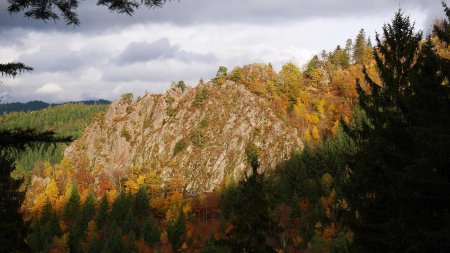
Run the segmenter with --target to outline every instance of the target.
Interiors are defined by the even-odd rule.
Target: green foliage
[[[132,102],[133,98],[133,93],[126,93],[122,95],[121,99],[125,102],[129,104]]]
[[[173,156],[177,155],[177,154],[185,149],[188,145],[187,141],[184,138],[182,139],[176,143],[173,151]]]
[[[145,241],[148,245],[152,245],[159,242],[160,238],[160,231],[157,225],[152,219],[147,219],[149,220],[145,221],[143,228],[143,237]]]
[[[242,72],[240,68],[234,68],[231,73],[231,80],[235,82],[239,83],[243,81],[243,77]]]
[[[183,93],[187,88],[187,86],[183,80],[181,80],[177,82],[172,82],[171,87],[180,88]]]
[[[194,99],[193,105],[198,108],[202,106],[207,99],[210,93],[210,91],[206,88],[204,88],[202,89],[196,93],[196,95]]]
[[[141,185],[138,191],[135,196],[134,207],[134,214],[137,219],[141,221],[150,215],[149,194],[146,187],[143,185]]]
[[[450,247],[448,239],[450,228],[448,206],[450,202],[450,179],[448,175],[450,146],[450,89],[444,80],[449,80],[448,60],[440,58],[436,53],[430,40],[420,46],[422,33],[415,33],[409,19],[398,11],[391,23],[383,26],[383,38],[377,37],[375,58],[382,83],[377,85],[365,72],[365,77],[370,86],[367,92],[358,87],[359,103],[367,118],[361,128],[348,127],[348,132],[361,148],[351,159],[349,165],[350,171],[344,194],[349,202],[349,226],[354,232],[354,246],[365,252],[443,252]]]
[[[107,197],[104,195],[101,200],[100,205],[96,218],[96,224],[98,229],[101,229],[105,224],[108,217],[108,206],[109,206]]]
[[[185,235],[186,231],[185,228],[186,222],[186,218],[181,209],[178,216],[178,217],[175,222],[170,222],[170,223],[166,225],[167,235],[168,233],[168,239],[171,244],[174,251],[177,251],[181,246],[184,240]]]
[[[204,138],[202,130],[199,128],[194,128],[192,131],[191,136],[191,140],[193,145],[197,147],[202,147],[204,146],[204,142],[203,138]]]
[[[364,29],[361,29],[356,38],[355,41],[352,54],[353,61],[357,64],[363,64],[366,62],[368,51],[370,54],[371,50],[371,49],[366,41],[366,37]]]
[[[131,135],[127,127],[125,126],[124,126],[121,131],[121,137],[122,137],[126,139],[126,141],[130,141],[131,137]]]
[[[72,222],[76,220],[80,207],[80,196],[78,188],[75,183],[72,187],[70,196],[66,203],[64,207],[64,218],[68,221],[72,221]]]
[[[220,66],[217,72],[216,77],[220,77],[225,76],[227,75],[228,69],[225,67],[224,66]]]
[[[0,217],[1,215],[0,224],[0,252],[18,252],[27,250],[27,248],[23,241],[26,235],[26,228],[24,225],[21,215],[18,211],[24,198],[24,193],[18,190],[23,180],[16,180],[10,177],[10,174],[14,167],[12,160],[7,158],[3,151],[0,151]]]
[[[8,13],[13,14],[24,12],[24,16],[34,19],[43,20],[44,22],[51,21],[57,21],[61,16],[67,25],[72,25],[76,26],[80,24],[77,12],[76,12],[79,5],[79,0],[74,0],[62,3],[58,2],[37,2],[30,0],[9,0]],[[147,0],[143,1],[129,0],[98,0],[96,4],[107,7],[110,12],[125,13],[131,16],[139,7],[144,6],[149,8],[160,7],[169,0]],[[20,66],[20,70],[25,67]]]
[[[126,113],[129,114],[132,112],[133,112],[133,107],[130,105],[126,107]]]
[[[92,120],[95,114],[106,111],[109,105],[101,105],[95,104],[89,105],[74,103],[61,105],[53,106],[43,110],[32,112],[17,112],[5,114],[0,116],[0,130],[23,129],[38,129],[41,131],[53,131],[56,138],[69,137],[75,139],[79,137],[84,129]],[[34,168],[34,164],[38,161],[48,161],[51,163],[57,163],[61,161],[64,149],[67,147],[67,143],[57,143],[48,148],[48,145],[40,144],[32,148],[27,148],[16,157],[16,166],[15,177],[19,178],[29,172]]]
[[[273,229],[269,217],[269,203],[265,187],[263,177],[257,173],[257,168],[259,164],[255,155],[250,151],[248,156],[251,161],[254,172],[250,177],[246,177],[235,187],[232,185],[229,191],[225,195],[223,202],[225,218],[232,224],[234,228],[229,247],[235,252],[273,252],[273,250],[267,243],[266,239],[271,237]]]

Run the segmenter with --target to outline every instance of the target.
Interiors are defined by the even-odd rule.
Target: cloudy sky
[[[106,8],[96,6],[94,0],[81,1],[78,12],[82,24],[77,27],[65,26],[63,22],[45,22],[23,18],[21,14],[10,16],[6,10],[8,5],[7,0],[0,0],[0,62],[19,61],[34,67],[35,71],[12,78],[1,77],[0,93],[3,97],[2,102],[38,100],[56,102],[92,99],[115,99],[125,92],[132,92],[137,95],[162,92],[169,87],[171,81],[183,80],[194,86],[200,78],[207,80],[214,76],[220,65],[230,68],[256,62],[271,63],[278,71],[284,63],[291,61],[302,67],[312,55],[324,49],[328,51],[332,50],[339,44],[344,45],[347,38],[354,38],[362,27],[373,38],[376,31],[380,31],[383,24],[389,22],[399,7],[414,20],[417,28],[429,32],[434,19],[443,16],[440,0],[229,0],[183,0],[170,2],[159,9],[140,8],[132,17],[121,14],[110,13]]]

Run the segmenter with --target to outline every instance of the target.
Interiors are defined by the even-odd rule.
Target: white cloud
[[[53,83],[49,83],[42,86],[37,89],[36,89],[35,93],[42,94],[50,94],[59,93],[63,91],[63,89],[57,84]]]

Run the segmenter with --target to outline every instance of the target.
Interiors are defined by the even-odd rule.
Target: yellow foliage
[[[312,138],[317,141],[318,140],[320,139],[320,134],[318,129],[317,126],[314,126],[312,130]]]
[[[45,161],[43,165],[44,169],[44,173],[45,177],[51,177],[53,176],[53,172],[54,170],[52,166],[49,162],[46,161],[46,163]]]
[[[118,194],[118,192],[114,189],[107,191],[106,196],[107,194],[107,198],[109,203],[113,203],[116,198],[117,198]]]
[[[129,180],[124,183],[125,189],[127,193],[131,193],[135,194],[137,192],[139,188],[139,184],[136,182],[132,180]]]
[[[305,129],[305,131],[303,135],[304,141],[307,143],[311,142],[312,139],[309,129]]]
[[[51,179],[50,183],[47,185],[46,189],[45,194],[52,205],[56,205],[55,204],[58,198],[59,193],[59,189],[58,188],[55,180],[53,179]]]
[[[144,175],[140,175],[137,179],[136,181],[138,185],[140,185],[144,184],[145,180],[145,176]]]

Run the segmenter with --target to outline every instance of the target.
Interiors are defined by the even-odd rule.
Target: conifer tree
[[[361,128],[347,128],[348,132],[359,145],[359,151],[353,156],[349,165],[349,180],[345,188],[345,194],[349,203],[351,217],[348,221],[354,235],[354,248],[362,252],[446,252],[450,247],[447,239],[450,233],[448,205],[450,198],[448,194],[450,185],[448,173],[450,152],[450,134],[449,87],[444,85],[445,78],[443,68],[447,60],[440,59],[433,50],[430,40],[420,49],[421,33],[416,33],[408,18],[398,11],[391,23],[383,26],[383,38],[376,36],[377,46],[374,55],[382,83],[377,85],[365,72],[365,77],[370,86],[370,92],[365,92],[358,86],[359,105],[366,115],[367,120]]]
[[[141,221],[146,218],[149,217],[150,213],[149,196],[147,189],[144,185],[141,185],[138,191],[135,196],[134,207],[134,211],[135,217]]]
[[[80,208],[80,196],[78,188],[75,183],[72,187],[70,196],[64,207],[64,218],[69,222],[75,222]]]
[[[367,50],[368,50],[368,46],[366,42],[366,35],[364,29],[361,29],[358,34],[355,40],[355,42],[353,48],[352,56],[353,60],[356,64],[362,64],[365,62],[365,58]]]
[[[186,230],[185,228],[186,222],[186,218],[183,211],[181,210],[180,209],[178,217],[175,221],[168,224],[166,228],[168,236],[168,239],[171,244],[174,251],[177,251],[181,246],[184,241],[185,237]]]
[[[27,247],[24,241],[26,234],[26,227],[24,226],[21,214],[19,213],[19,209],[24,197],[24,193],[18,190],[23,180],[15,180],[9,176],[14,169],[14,164],[11,159],[6,157],[6,156],[0,148],[0,228],[0,252],[26,251]]]
[[[159,242],[160,238],[160,233],[159,229],[157,225],[152,219],[147,219],[149,220],[145,221],[143,228],[143,237],[146,243],[151,246],[152,245]]]
[[[229,218],[234,227],[234,233],[231,246],[232,251],[245,252],[273,252],[272,248],[267,245],[266,238],[271,236],[272,226],[269,216],[269,205],[263,181],[262,175],[258,173],[259,164],[256,146],[250,145],[247,149],[247,159],[252,168],[252,175],[243,179],[238,186],[234,201],[232,203],[232,211]]]
[[[101,229],[105,224],[107,220],[108,214],[108,200],[106,196],[107,195],[104,195],[101,200],[99,209],[96,217],[96,221],[97,229]]]

